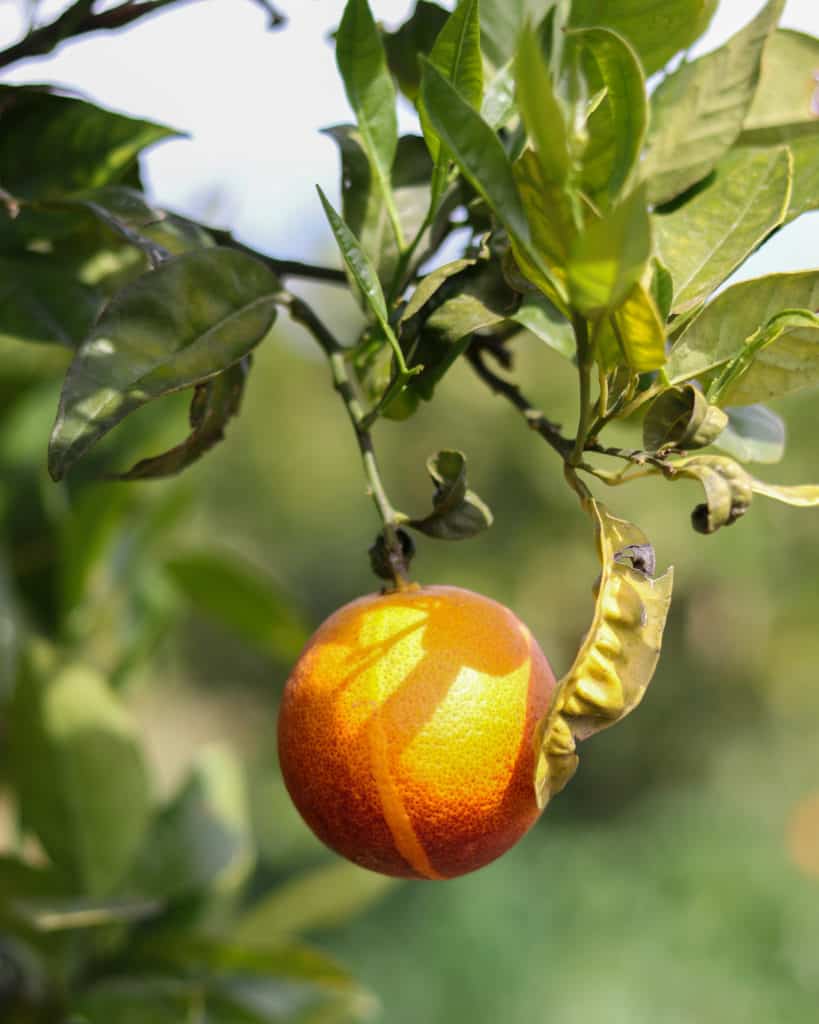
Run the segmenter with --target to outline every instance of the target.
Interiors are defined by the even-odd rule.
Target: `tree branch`
[[[347,277],[343,270],[315,265],[293,260],[278,259],[259,252],[234,238],[229,230],[206,228],[218,244],[239,250],[263,262],[280,277],[299,277],[305,279],[321,281],[329,283],[343,285],[347,285]]]

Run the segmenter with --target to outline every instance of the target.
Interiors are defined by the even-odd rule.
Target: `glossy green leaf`
[[[609,317],[599,322],[595,336],[598,362],[606,371],[625,365],[637,374],[661,368],[666,362],[666,335],[663,323],[652,297],[639,281],[633,288],[622,305]]]
[[[347,862],[336,861],[302,873],[275,889],[256,903],[239,919],[232,932],[234,940],[242,945],[269,944],[272,938],[301,935],[319,929],[324,930],[342,925],[376,904],[398,880],[365,870]]]
[[[544,295],[526,295],[516,312],[511,318],[567,359],[573,359],[576,351],[575,335],[571,324]]]
[[[421,279],[409,299],[401,315],[401,322],[409,324],[416,317],[424,311],[426,306],[440,290],[446,282],[457,275],[460,281],[460,276],[467,268],[475,266],[476,258],[460,258],[443,265]],[[452,290],[448,286],[446,296]],[[438,294],[438,299],[445,297]]]
[[[25,826],[35,832],[52,861],[72,880],[80,892],[94,896],[108,894],[123,880],[146,833],[150,811],[150,796],[145,766],[130,717],[106,684],[91,668],[78,665],[40,667],[29,663],[15,691],[11,708],[10,728],[12,776],[20,797]]]
[[[224,433],[230,419],[238,414],[243,391],[249,370],[249,356],[222,373],[195,387],[189,414],[190,433],[182,442],[162,454],[142,459],[129,470],[115,476],[121,480],[154,479],[175,475],[190,466],[224,438]]]
[[[476,109],[480,107],[483,91],[483,73],[478,12],[478,0],[461,0],[442,29],[429,56],[429,63],[445,77],[465,101]],[[425,139],[435,166],[433,174],[432,195],[435,206],[444,189],[450,158],[446,148],[441,148],[440,140],[430,122],[421,96],[419,103],[419,115]]]
[[[424,62],[421,92],[425,108],[433,128],[452,154],[466,178],[486,201],[503,225],[525,245],[529,240],[529,228],[507,155],[497,135],[476,110],[461,97],[449,81],[432,65]]]
[[[785,0],[768,0],[761,12],[745,27],[718,49],[690,63],[684,63],[661,84],[652,97],[648,152],[643,165],[643,174],[649,183],[649,197],[653,203],[663,203],[677,196],[709,174],[739,136],[758,84],[763,49],[781,14]]]
[[[167,127],[134,119],[95,106],[82,100],[49,92],[40,87],[0,86],[0,181],[7,192],[23,198],[54,199],[122,181],[134,165],[140,151],[153,143],[177,134]]]
[[[194,251],[172,258],[124,289],[112,300],[74,358],[65,380],[49,449],[49,472],[57,481],[89,449],[128,414],[154,398],[208,380],[242,359],[268,332],[275,318],[278,281],[269,269],[259,261],[236,250],[217,248]]]
[[[74,267],[62,265],[49,255],[27,252],[11,258],[0,257],[0,340],[34,342],[44,344],[59,344],[75,349],[89,331],[100,309],[102,297],[96,289],[78,279]]]
[[[819,485],[806,485],[784,486],[768,484],[754,479],[751,484],[754,492],[792,506],[799,507],[819,507]]]
[[[153,823],[128,883],[147,898],[178,899],[206,890],[223,892],[235,890],[247,877],[255,858],[243,772],[234,755],[227,748],[211,747],[200,754],[180,790],[161,811]]]
[[[819,65],[819,38],[789,29],[778,29],[772,33],[766,46],[759,82],[750,108],[743,124],[742,143],[751,145],[770,144],[793,139],[805,133],[814,134],[819,128],[819,113],[816,100],[817,81],[815,76]]]
[[[709,296],[765,239],[784,219],[790,199],[792,174],[792,159],[788,148],[780,147],[772,150],[734,150],[718,164],[715,179],[688,202],[669,214],[654,216],[652,222],[659,255],[670,273],[674,284],[673,311],[680,313],[696,306]]]
[[[567,674],[558,681],[551,708],[537,728],[538,756],[535,779],[536,795],[541,808],[566,785],[577,768],[576,744],[623,719],[641,702],[658,662],[673,584],[673,568],[654,580],[654,551],[641,529],[612,515],[603,504],[590,498],[583,501],[595,525],[597,549],[602,571],[597,587],[593,621]]]
[[[447,10],[435,3],[424,0],[418,0],[410,17],[394,32],[385,32],[383,37],[388,64],[401,90],[413,103],[417,99],[421,76],[418,55],[428,55],[449,16]]]
[[[435,488],[433,499],[433,512],[422,519],[409,520],[407,524],[429,536],[445,540],[467,539],[488,528],[493,521],[491,512],[479,497],[467,487],[465,456],[460,451],[443,450],[427,460],[427,468]]]
[[[403,246],[403,237],[394,207],[390,181],[390,175],[397,148],[398,132],[395,89],[387,64],[383,43],[369,6],[368,0],[347,0],[336,38],[336,57],[348,100],[356,116],[363,147],[369,159],[374,178],[377,180],[383,201],[388,209],[398,245]]]
[[[606,0],[572,0],[570,22],[573,27],[603,25],[623,36],[636,51],[647,75],[660,70],[674,54],[690,46],[705,30],[716,7],[716,0],[618,0],[617,4]]]
[[[293,605],[274,580],[236,555],[222,554],[216,551],[194,550],[174,555],[165,562],[165,568],[179,591],[198,613],[228,628],[262,652],[284,662],[292,661],[299,653],[308,636],[304,622],[294,610]]]
[[[569,143],[565,112],[557,97],[550,72],[543,55],[539,32],[530,24],[526,24],[520,35],[515,62],[516,97],[521,116],[537,155],[543,178],[547,184],[561,186],[566,182],[570,167]]]
[[[672,384],[701,376],[735,358],[743,349],[747,341],[784,309],[819,309],[819,270],[791,274],[776,274],[736,284],[722,292],[691,322],[680,336],[669,357],[667,372]],[[813,329],[808,329],[801,341],[813,339]]]
[[[572,303],[583,316],[596,319],[620,307],[632,289],[642,276],[651,254],[651,230],[644,189],[638,188],[608,215],[588,224],[573,244],[567,269],[568,282]]]
[[[594,87],[605,90],[604,97],[587,119],[586,128],[588,140],[582,155],[582,182],[585,190],[592,195],[604,194],[614,203],[628,190],[635,174],[645,140],[648,124],[648,105],[644,75],[636,52],[623,37],[606,28],[589,28],[572,32],[569,37],[586,57],[587,74]]]
[[[728,417],[728,423],[715,442],[716,446],[741,462],[777,463],[784,457],[786,438],[785,422],[774,412],[762,405],[749,405],[740,407],[730,407],[724,410]]]
[[[732,459],[718,455],[698,455],[674,462],[674,479],[692,478],[702,485],[706,499],[705,503],[695,506],[691,516],[693,528],[702,534],[711,534],[723,527],[732,525],[747,512],[753,496],[752,479],[747,472]]]
[[[491,128],[497,131],[508,124],[516,112],[515,84],[512,60],[500,67],[488,84],[481,108],[481,115]]]

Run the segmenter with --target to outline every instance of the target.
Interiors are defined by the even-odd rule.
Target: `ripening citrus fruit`
[[[279,752],[284,781],[297,808],[321,841],[365,868],[396,876],[437,879],[454,877],[476,869],[498,857],[522,837],[538,817],[534,786],[534,727],[549,705],[555,677],[536,641],[511,611],[494,601],[464,589],[443,586],[413,587],[401,591],[365,596],[339,609],[320,626],[303,651],[285,687],[279,720]]]

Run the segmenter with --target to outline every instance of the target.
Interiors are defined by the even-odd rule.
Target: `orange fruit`
[[[491,862],[517,842],[538,818],[534,786],[534,728],[548,708],[555,682],[548,662],[527,628],[509,609],[479,594],[451,586],[413,586],[400,591],[365,596],[339,609],[320,626],[303,651],[287,683],[279,714],[279,755],[284,781],[296,807],[315,834],[329,847],[363,867],[394,876],[435,879],[456,877]]]

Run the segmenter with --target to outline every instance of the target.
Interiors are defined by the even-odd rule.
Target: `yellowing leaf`
[[[666,359],[665,348],[665,330],[658,310],[651,295],[639,281],[632,289],[622,306],[609,318],[601,323],[596,336],[598,359],[604,369],[612,369],[619,365],[627,365],[636,373],[648,372],[664,365]]]
[[[602,571],[592,624],[568,673],[558,683],[551,709],[538,727],[541,748],[536,768],[535,784],[538,803],[542,807],[569,781],[577,766],[576,743],[619,721],[640,703],[653,675],[661,649],[662,637],[671,597],[673,569],[653,580],[653,551],[644,534],[635,525],[615,517],[601,503],[589,498],[586,506],[595,522]]]
[[[752,478],[751,485],[754,492],[790,505],[798,507],[814,507],[819,506],[819,485],[780,486],[767,484]]]

